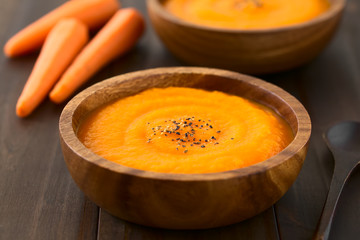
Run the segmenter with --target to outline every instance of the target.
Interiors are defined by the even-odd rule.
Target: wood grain
[[[319,54],[328,43],[333,35],[336,29],[344,8],[345,0],[331,0],[331,6],[329,11],[316,18],[301,24],[270,29],[246,30],[234,30],[208,27],[194,24],[179,19],[173,16],[162,7],[162,0],[147,0],[148,9],[152,24],[160,38],[172,53],[181,60],[189,64],[197,66],[215,67],[239,71],[244,73],[259,74],[272,73],[290,69],[301,65],[309,61]]]
[[[91,200],[114,215],[126,220],[148,226],[176,229],[196,229],[218,227],[238,222],[253,216],[267,209],[279,199],[288,189],[292,185],[300,170],[305,157],[311,128],[309,116],[306,111],[298,101],[280,88],[255,78],[237,73],[215,69],[189,67],[185,68],[160,68],[136,72],[118,76],[97,84],[83,91],[68,103],[64,109],[60,118],[60,134],[64,157],[73,178],[78,185]],[[295,134],[295,139],[285,150],[268,160],[252,166],[232,171],[210,174],[169,174],[150,172],[130,168],[106,160],[96,155],[82,145],[76,136],[78,126],[90,112],[99,107],[116,99],[132,95],[152,87],[167,87],[178,86],[217,90],[251,99],[269,106],[279,113],[289,123]]]
[[[103,210],[100,213],[100,219],[99,234],[101,240],[122,239],[174,239],[178,240],[187,239],[204,239],[208,240],[229,239],[260,239],[275,240],[279,239],[276,230],[276,220],[273,212],[273,208],[271,208],[252,218],[239,223],[224,227],[202,230],[174,230],[154,228],[147,227],[128,222],[115,217]]]

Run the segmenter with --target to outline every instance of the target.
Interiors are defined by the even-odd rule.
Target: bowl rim
[[[213,27],[205,25],[198,24],[181,19],[168,12],[163,6],[160,2],[161,0],[146,0],[148,11],[150,8],[153,10],[160,16],[165,19],[178,25],[182,25],[191,28],[204,31],[208,31],[224,33],[246,33],[250,34],[269,33],[274,33],[292,30],[304,28],[316,24],[329,20],[333,17],[339,14],[344,10],[345,4],[347,0],[332,0],[335,2],[330,4],[330,8],[325,12],[311,19],[304,22],[289,25],[278,27],[265,28],[251,29],[237,29],[229,28]]]
[[[303,105],[294,97],[278,86],[252,76],[226,70],[212,68],[198,67],[163,67],[131,72],[106,79],[91,86],[79,93],[68,102],[61,113],[59,121],[59,134],[65,145],[84,160],[97,166],[119,174],[130,175],[142,178],[176,181],[188,181],[221,180],[259,174],[263,173],[274,166],[279,165],[293,157],[307,145],[309,141],[311,133],[311,123],[309,115]],[[284,149],[279,153],[264,161],[247,167],[222,172],[189,174],[177,173],[166,173],[147,171],[128,167],[105,159],[85,147],[77,137],[73,127],[73,116],[78,107],[89,97],[98,91],[106,89],[143,77],[147,77],[150,75],[159,75],[159,71],[165,74],[204,74],[228,78],[240,81],[244,81],[253,86],[261,89],[272,94],[279,98],[291,108],[296,117],[298,128],[293,141]]]

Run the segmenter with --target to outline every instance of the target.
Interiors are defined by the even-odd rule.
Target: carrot
[[[67,99],[78,87],[88,80],[91,76],[105,65],[114,59],[127,51],[134,45],[141,35],[144,29],[144,21],[142,15],[136,10],[132,8],[118,10],[118,11],[79,54],[54,87],[50,94],[50,99],[56,103],[60,103]]]
[[[24,54],[39,49],[43,43],[47,35],[55,24],[61,19],[64,18],[74,17],[80,20],[84,23],[91,29],[98,28],[107,22],[118,9],[120,6],[117,0],[78,0],[74,1],[68,1],[23,29],[8,40],[4,47],[4,52],[6,56],[13,57]]]
[[[55,83],[70,64],[78,53],[89,40],[87,26],[78,20],[73,18],[61,20],[56,24],[47,37],[32,71],[18,100],[16,107],[16,114],[20,117],[24,117],[30,114],[41,102],[47,95]]]

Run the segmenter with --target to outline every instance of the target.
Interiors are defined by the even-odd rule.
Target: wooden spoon
[[[351,173],[360,162],[360,123],[349,121],[347,122],[342,122],[335,125],[330,128],[323,137],[334,157],[335,165],[332,179],[325,205],[315,234],[313,239],[328,239],[333,218],[337,203],[342,190]]]

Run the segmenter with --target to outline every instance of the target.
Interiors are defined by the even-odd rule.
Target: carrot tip
[[[16,107],[16,115],[19,117],[23,118],[29,115],[30,114],[23,105],[24,104],[19,105],[19,103]]]
[[[3,49],[5,56],[9,57],[10,58],[14,56],[13,51],[10,49],[12,48],[10,43],[8,42],[7,42],[4,47]]]
[[[62,103],[64,100],[59,93],[60,92],[56,89],[55,89],[51,91],[49,95],[50,100],[55,103],[58,104]]]

